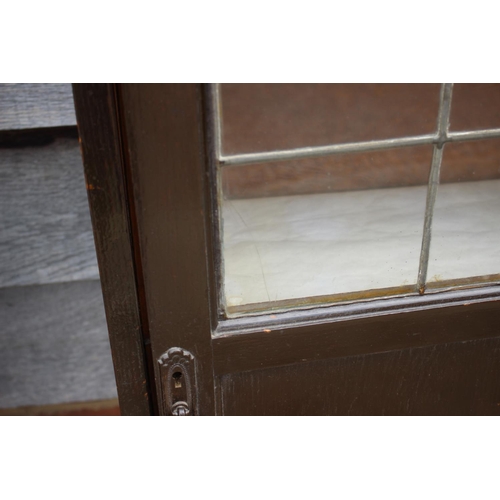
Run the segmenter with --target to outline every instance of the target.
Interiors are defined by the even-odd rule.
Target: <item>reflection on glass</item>
[[[434,133],[437,117],[440,85],[436,84],[221,84],[223,127],[223,154],[243,153],[374,140]]]
[[[454,131],[477,130],[493,128],[500,128],[500,84],[455,84],[453,92],[453,101],[451,111],[450,130]]]
[[[367,153],[347,154],[314,159],[306,159],[272,164],[225,168],[222,173],[223,199],[222,203],[224,279],[227,311],[233,313],[336,300],[350,300],[384,295],[415,292],[418,269],[429,168],[431,160],[432,145]]]
[[[417,292],[417,275],[421,281],[418,290],[500,282],[500,138],[465,142],[471,135],[438,136],[445,142],[437,200],[434,205],[435,189],[429,189],[428,215],[433,214],[432,225],[426,225],[426,237],[421,240],[432,151],[436,153],[432,172],[439,173],[441,142],[437,142],[439,85],[375,84],[223,84],[220,89],[222,120],[222,154],[218,175],[222,220],[223,264],[226,311],[231,314],[413,293]],[[475,136],[496,137],[500,128],[500,84],[456,84],[452,95],[447,83],[442,98],[442,117],[447,118],[447,97],[452,96],[450,131],[479,131]],[[237,156],[243,154],[351,143],[348,148],[329,150],[330,156],[303,158],[326,152],[306,150],[285,153],[280,161],[266,162],[266,155]],[[353,143],[421,135],[418,147],[401,147],[409,143],[384,143],[387,149],[362,153]],[[436,178],[433,174],[430,186],[435,186]]]
[[[436,201],[432,227],[432,235],[427,279],[429,288],[460,284],[500,281],[500,139],[490,139],[460,143],[452,143],[445,146],[441,171],[441,180]]]

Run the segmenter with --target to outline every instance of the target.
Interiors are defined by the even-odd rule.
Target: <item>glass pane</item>
[[[492,128],[500,128],[500,84],[455,84],[453,91],[453,98],[451,110],[450,125],[450,130],[454,131],[477,130]]]
[[[441,175],[441,180],[435,205],[428,271],[428,288],[443,287],[448,285],[498,281],[500,270],[500,139],[489,139],[460,143],[452,143],[445,145]]]
[[[221,84],[223,126],[223,153],[230,154],[265,151],[393,138],[434,133],[436,126],[440,86],[436,84]]]
[[[353,300],[386,295],[413,293],[415,289],[421,244],[428,176],[433,146],[421,146],[368,153],[348,154],[263,165],[224,167],[222,171],[222,196],[224,281],[227,312],[234,313],[342,300]]]

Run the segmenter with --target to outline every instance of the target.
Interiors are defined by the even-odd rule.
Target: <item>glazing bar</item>
[[[448,133],[452,96],[453,84],[442,84],[440,96],[439,114],[437,124],[438,134],[438,140],[434,147],[427,194],[423,234],[417,283],[418,289],[421,295],[425,292],[425,288],[431,239],[432,220],[439,181],[444,145],[449,138]]]
[[[212,103],[213,123],[214,142],[215,154],[216,159],[220,160],[222,152],[222,112],[220,94],[220,84],[216,83],[214,84],[210,84],[210,91]]]
[[[366,152],[399,147],[405,147],[430,144],[467,141],[500,137],[500,129],[488,129],[486,130],[452,132],[448,132],[440,137],[437,135],[425,135],[376,141],[371,141],[314,147],[296,148],[298,149],[276,151],[233,155],[219,157],[221,165],[226,166],[234,166],[294,159],[315,157],[346,153]],[[219,142],[220,140],[220,127],[219,129]]]
[[[439,115],[438,134],[429,134],[391,139],[310,147],[296,148],[295,149],[230,155],[224,156],[222,152],[222,113],[220,91],[220,84],[210,84],[211,89],[215,142],[215,152],[220,166],[237,166],[260,163],[266,163],[287,160],[325,156],[346,153],[366,152],[399,147],[408,147],[429,144],[444,144],[448,142],[456,142],[500,137],[500,128],[471,131],[449,132],[442,122],[446,117],[449,123],[449,109],[440,108]],[[447,103],[442,103],[447,106]]]
[[[484,139],[500,137],[500,128],[492,129],[471,131],[453,132],[448,132],[447,137],[447,142],[454,142]]]
[[[273,162],[286,160],[317,157],[345,153],[366,152],[401,147],[405,147],[429,144],[433,144],[438,140],[438,136],[431,134],[426,135],[416,136],[402,138],[362,142],[312,147],[308,147],[286,150],[243,154],[232,155],[219,157],[221,166],[231,166]]]

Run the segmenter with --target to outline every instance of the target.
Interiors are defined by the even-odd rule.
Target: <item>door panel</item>
[[[308,317],[301,312],[279,315],[270,315],[250,321],[228,321],[227,331],[222,331],[213,339],[214,368],[216,375],[332,358],[397,350],[407,347],[421,347],[452,342],[497,337],[500,333],[500,312],[497,300],[479,294],[478,303],[463,293],[459,303],[445,306],[441,303],[426,303],[427,309],[423,309],[424,303],[419,304],[422,310],[405,311],[393,310],[364,312],[364,318],[328,317],[328,310],[323,311],[324,318]],[[401,300],[393,299],[392,304]]]
[[[386,353],[347,357],[225,375],[220,378],[223,415],[500,415],[500,385],[497,380],[500,369],[500,338],[429,346]]]

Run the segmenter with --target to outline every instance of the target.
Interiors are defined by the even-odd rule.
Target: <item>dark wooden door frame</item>
[[[336,358],[496,337],[500,335],[500,295],[498,286],[434,293],[427,296],[379,300],[356,304],[329,306],[234,319],[227,319],[219,306],[220,273],[213,165],[210,94],[202,84],[135,85],[74,85],[75,101],[105,304],[121,409],[124,414],[159,414],[157,400],[162,397],[159,385],[160,375],[157,361],[168,348],[180,347],[193,353],[196,359],[198,399],[197,415],[223,413],[220,390],[222,377],[228,374]]]
[[[113,84],[73,84],[73,92],[89,203],[93,228],[102,289],[120,407],[122,415],[152,415],[155,411],[155,404],[153,380],[148,373],[148,344],[147,326],[140,305],[140,284],[136,260],[137,248],[132,211],[129,195],[129,179],[123,146],[117,91],[117,86]]]
[[[203,121],[202,86],[198,84],[154,85],[75,84],[73,88],[97,252],[121,410],[123,414],[158,414],[160,391],[157,359],[172,346],[189,350],[196,358],[198,405],[196,414],[214,414],[214,390],[208,292],[209,288],[208,223],[205,172],[205,145]]]

